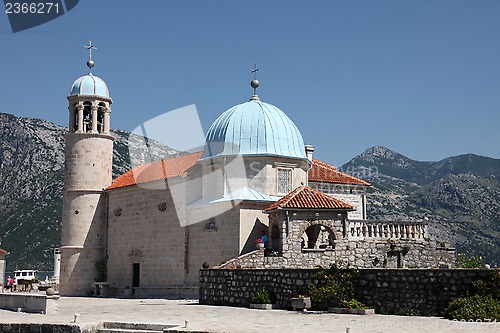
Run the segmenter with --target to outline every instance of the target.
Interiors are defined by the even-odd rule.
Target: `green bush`
[[[450,303],[445,311],[444,316],[449,319],[464,320],[500,320],[500,303],[490,295],[485,296],[483,295],[475,295],[470,297],[458,298]]]
[[[315,285],[309,285],[310,295],[315,302],[325,302],[328,306],[339,307],[344,306],[344,301],[349,301],[354,299],[354,287],[353,280],[359,273],[353,269],[339,269],[334,266],[328,270],[322,271],[318,277],[318,283]]]
[[[456,267],[459,268],[474,268],[479,269],[484,268],[484,262],[481,256],[474,256],[468,257],[464,254],[463,253],[459,253],[456,259]]]
[[[349,300],[344,300],[342,303],[343,306],[347,308],[354,309],[365,309],[367,308],[366,305],[359,301],[355,299],[351,299]]]
[[[473,285],[475,293],[476,294],[484,296],[490,295],[498,301],[500,301],[500,270],[493,270],[490,274],[489,278],[485,280],[478,280],[473,282]]]
[[[276,299],[275,294],[267,289],[263,288],[256,292],[255,296],[251,298],[250,303],[257,304],[270,304],[275,303]]]

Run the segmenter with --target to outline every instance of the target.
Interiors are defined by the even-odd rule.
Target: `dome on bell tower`
[[[109,98],[109,91],[107,86],[104,80],[99,77],[95,76],[91,73],[81,77],[75,80],[71,87],[70,96],[81,95],[92,95]]]
[[[82,76],[75,80],[71,87],[70,92],[70,96],[96,96],[101,97],[110,98],[108,88],[104,80],[99,77],[95,76],[91,73],[92,69],[95,65],[95,63],[92,58],[92,50],[96,49],[91,40],[88,46],[83,47],[89,50],[89,59],[87,62],[87,66],[90,70],[89,75]]]

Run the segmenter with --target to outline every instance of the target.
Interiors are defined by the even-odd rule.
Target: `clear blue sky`
[[[82,0],[74,9],[58,19],[24,32],[12,33],[6,15],[0,12],[1,63],[0,82],[0,112],[44,119],[67,126],[67,97],[72,81],[88,72],[85,65],[89,53],[82,47],[91,39],[98,49],[94,54],[95,66],[93,73],[107,81],[113,101],[112,128],[130,130],[159,114],[195,103],[205,132],[220,113],[232,106],[248,100],[252,93],[249,83],[254,62],[259,66],[260,98],[283,109],[300,129],[306,143],[316,146],[315,157],[339,166],[370,146],[383,145],[416,160],[437,160],[453,155],[473,153],[500,159],[500,1],[283,1],[124,1]]]

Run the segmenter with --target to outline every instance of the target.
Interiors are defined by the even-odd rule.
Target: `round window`
[[[166,211],[167,207],[167,203],[165,202],[163,202],[159,204],[158,208],[160,212],[162,212]]]

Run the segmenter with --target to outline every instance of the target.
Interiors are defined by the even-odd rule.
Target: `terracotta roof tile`
[[[0,254],[8,254],[8,251],[5,250],[0,248]]]
[[[264,210],[267,212],[277,209],[289,208],[292,209],[330,209],[353,210],[353,206],[324,193],[307,186],[300,186]]]
[[[188,169],[195,165],[201,156],[202,152],[196,152],[188,154],[160,160],[155,162],[140,165],[130,170],[113,180],[112,184],[105,190],[110,190],[158,180],[176,177],[186,177]]]
[[[363,180],[339,171],[333,166],[329,164],[313,158],[313,164],[312,168],[308,173],[308,177],[309,181],[316,182],[320,182],[333,183],[355,185],[367,186],[371,186],[371,184]]]

